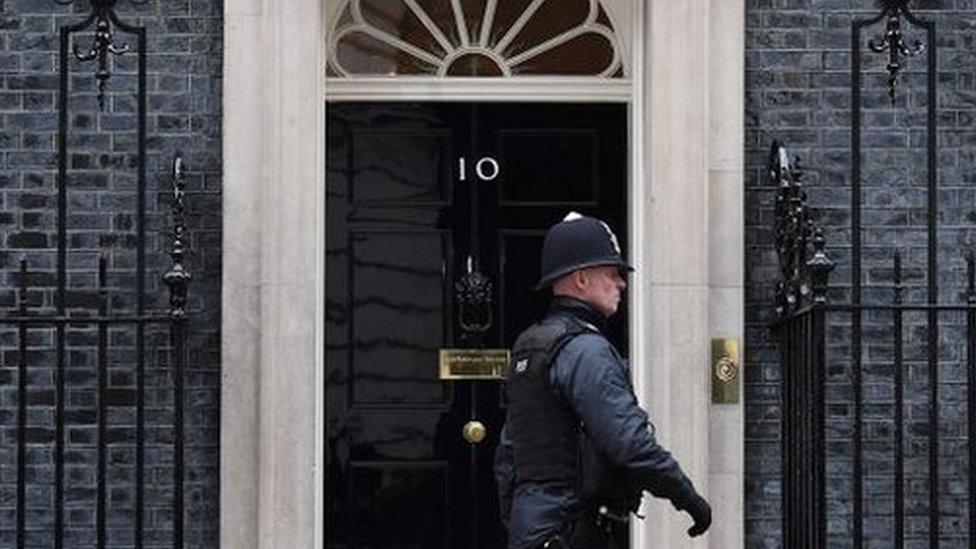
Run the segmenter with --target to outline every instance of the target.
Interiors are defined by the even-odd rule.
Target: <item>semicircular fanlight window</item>
[[[327,74],[332,77],[355,76],[393,76],[404,75],[492,77],[530,75],[581,75],[603,77],[621,77],[623,72],[619,40],[607,15],[598,0],[347,0],[332,30]]]

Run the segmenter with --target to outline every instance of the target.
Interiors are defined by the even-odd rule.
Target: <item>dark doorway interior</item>
[[[510,347],[517,333],[544,312],[548,296],[532,291],[539,274],[539,253],[545,229],[572,210],[600,217],[613,226],[626,250],[626,105],[547,104],[329,103],[327,110],[327,230],[326,295],[327,440],[326,513],[328,547],[503,548],[505,537],[499,521],[491,465],[503,418],[499,381],[441,381],[438,377],[438,350],[445,347]],[[471,268],[491,280],[491,326],[475,341],[459,326],[455,283]],[[487,438],[471,445],[461,435],[464,424],[475,419],[487,426]],[[612,323],[611,339],[626,354],[626,309]]]

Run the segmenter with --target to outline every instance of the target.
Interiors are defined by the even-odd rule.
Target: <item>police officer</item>
[[[540,288],[552,288],[553,300],[547,317],[522,332],[515,343],[506,383],[507,418],[495,456],[495,475],[498,486],[502,522],[507,524],[510,549],[562,548],[609,549],[625,538],[628,515],[637,510],[643,490],[670,500],[677,509],[689,512],[695,524],[687,531],[692,538],[705,532],[711,523],[711,510],[669,452],[655,442],[654,429],[635,397],[627,364],[603,334],[607,318],[617,312],[629,265],[624,261],[615,235],[604,222],[574,212],[548,230],[543,244]]]

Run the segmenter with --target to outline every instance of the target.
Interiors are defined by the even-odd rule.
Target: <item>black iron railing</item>
[[[823,547],[826,539],[824,383],[825,379],[825,317],[827,283],[834,264],[826,257],[824,236],[813,220],[801,179],[801,171],[791,164],[785,148],[774,142],[770,160],[770,175],[778,185],[776,201],[776,247],[780,265],[780,279],[777,286],[777,311],[780,321],[777,327],[780,337],[780,356],[783,369],[782,394],[783,433],[782,437],[784,536],[786,548]]]
[[[190,276],[184,265],[185,241],[183,160],[177,152],[172,164],[172,264],[161,280],[169,289],[169,309],[150,310],[147,283],[147,49],[146,28],[121,22],[115,12],[116,0],[91,0],[89,14],[83,21],[60,28],[56,253],[55,263],[32,266],[26,258],[19,261],[15,308],[0,312],[0,328],[15,333],[16,353],[3,352],[4,367],[16,370],[16,547],[37,546],[70,547],[130,544],[118,538],[119,523],[132,525],[131,546],[159,545],[161,517],[153,516],[153,532],[146,528],[146,517],[157,514],[160,499],[168,499],[166,515],[172,514],[172,546],[182,548],[184,531],[184,449],[183,417],[186,358],[187,288]],[[72,175],[69,171],[69,113],[72,93],[89,93],[77,89],[69,69],[71,62],[95,62],[94,80],[100,110],[106,110],[113,57],[129,53],[137,56],[136,125],[134,234],[130,235],[135,254],[134,268],[120,274],[118,265],[110,269],[110,257],[103,248],[95,265],[82,264],[91,246],[72,243],[69,227]],[[159,419],[151,425],[155,432],[147,436],[147,359],[160,368],[149,373],[171,379],[172,438],[162,434]],[[153,510],[146,506],[147,478],[159,486],[158,474],[172,466],[172,498],[152,493]],[[65,474],[87,467],[86,453],[94,449],[94,483]],[[77,510],[80,501],[94,503],[94,520],[88,525],[88,509],[72,517],[65,511]],[[92,288],[79,283],[84,269],[97,269]],[[135,37],[135,51],[115,40],[114,32]],[[153,471],[146,471],[147,440],[152,446]],[[117,490],[122,485],[132,485],[132,501]],[[122,446],[134,456],[131,465],[126,454],[112,454]],[[87,38],[80,33],[94,33],[90,47],[79,45]],[[154,393],[150,405],[165,406]],[[169,456],[159,456],[159,448],[169,446]],[[124,283],[109,282],[114,273]],[[54,0],[69,5],[73,0]],[[138,5],[146,0],[129,0]]]
[[[830,267],[823,235],[815,225],[801,181],[802,175],[781,146],[775,143],[769,160],[770,172],[778,187],[775,233],[781,269],[777,293],[777,327],[783,371],[782,399],[784,546],[792,547],[891,545],[897,548],[924,543],[934,548],[947,541],[958,547],[968,527],[968,547],[976,549],[976,286],[973,253],[939,246],[938,108],[937,39],[935,22],[913,15],[908,0],[884,0],[878,15],[851,21],[851,118],[850,241],[838,244],[837,251],[849,257],[850,282],[827,286]],[[868,177],[879,182],[878,174],[865,173],[866,158],[888,150],[885,140],[868,140],[894,130],[925,139],[903,139],[905,166],[891,166],[889,155],[873,165],[900,170],[906,182],[924,181],[924,194],[890,180],[880,183],[897,196],[897,207],[911,212],[911,220],[888,225],[864,221]],[[945,303],[946,287],[955,284],[951,270],[939,270],[940,253],[952,261],[965,260],[967,274],[959,303]],[[883,124],[870,135],[872,118],[864,112],[874,109],[875,120],[900,120],[898,128]],[[965,466],[948,448],[965,448]],[[879,243],[876,230],[887,231],[893,242]],[[905,78],[911,62],[917,65],[915,78]],[[955,493],[962,477],[969,494]],[[961,407],[966,411],[956,416],[941,417]],[[942,396],[940,386],[953,389]]]
[[[859,301],[836,303],[828,301],[828,277],[833,267],[825,252],[825,239],[814,222],[798,172],[792,167],[786,150],[776,143],[770,156],[770,173],[778,185],[776,240],[781,269],[777,292],[778,334],[782,372],[782,426],[784,546],[794,548],[828,548],[828,517],[849,517],[854,548],[880,541],[864,534],[863,479],[880,474],[862,467],[865,438],[863,431],[864,349],[890,349],[892,409],[890,420],[891,475],[891,531],[884,534],[897,548],[906,546],[906,479],[924,478],[932,504],[927,511],[926,535],[932,548],[941,542],[939,495],[944,479],[936,458],[929,461],[927,471],[909,470],[905,463],[907,441],[912,437],[906,423],[906,391],[919,392],[920,379],[906,379],[906,350],[917,353],[919,345],[906,336],[906,315],[925,315],[924,332],[931,335],[932,323],[950,326],[954,315],[964,315],[963,337],[967,418],[969,530],[969,547],[976,547],[976,433],[976,323],[976,259],[970,251],[965,258],[967,268],[965,298],[962,303],[908,303],[904,297],[909,287],[905,282],[901,251],[894,251],[891,264],[892,285],[864,287],[876,296],[886,294],[890,297],[870,303]],[[925,367],[928,418],[924,433],[929,453],[940,436],[938,391],[932,386],[940,383],[939,342],[926,338]],[[832,404],[849,405],[853,411],[850,440],[853,446],[850,456],[829,447],[827,407]],[[842,500],[830,498],[826,487],[828,462],[839,463],[848,457],[853,461],[847,479],[852,489],[850,510]],[[839,363],[849,366],[850,400],[828,400],[828,370]],[[872,318],[872,330],[865,330],[863,318]]]
[[[929,422],[933,429],[929,434],[928,447],[929,469],[937,475],[931,480],[938,480],[939,438],[936,431],[939,423],[937,358],[939,335],[938,233],[937,116],[937,69],[936,26],[934,21],[924,20],[914,15],[909,8],[909,0],[884,0],[881,12],[872,18],[856,18],[852,23],[852,52],[851,197],[852,303],[860,305],[862,300],[862,164],[863,88],[865,29],[885,21],[884,31],[867,41],[867,49],[874,53],[886,55],[887,87],[892,106],[896,105],[897,85],[909,59],[927,50],[925,103],[927,108],[926,124],[927,232],[928,247],[927,262],[927,319],[929,379]],[[863,450],[861,445],[862,413],[862,314],[852,314],[852,334],[855,428],[854,483],[854,548],[863,547],[863,497],[864,493]],[[939,543],[940,517],[937,484],[929,490],[929,546],[936,547]],[[909,27],[925,31],[926,42],[906,43],[904,33]],[[898,539],[903,539],[903,519],[898,515],[895,526]]]
[[[98,260],[97,293],[98,306],[92,312],[73,307],[69,314],[62,307],[53,314],[43,311],[35,311],[28,305],[32,292],[31,281],[36,278],[27,260],[21,260],[17,279],[16,308],[0,313],[0,327],[12,327],[16,330],[17,352],[4,357],[15,357],[17,374],[17,445],[16,538],[18,547],[27,546],[28,487],[35,483],[28,474],[27,459],[33,449],[53,447],[54,471],[54,521],[52,530],[54,547],[65,547],[65,455],[70,441],[66,434],[66,375],[67,353],[72,347],[66,340],[66,334],[97,330],[96,361],[97,394],[91,407],[97,422],[96,442],[97,452],[95,538],[98,547],[105,547],[107,542],[106,524],[109,482],[106,477],[109,444],[108,425],[113,400],[118,401],[119,391],[109,385],[110,332],[124,332],[128,327],[136,332],[135,364],[121,365],[131,368],[137,381],[132,400],[136,410],[136,466],[133,480],[137,494],[133,507],[135,518],[145,514],[144,499],[138,495],[144,493],[145,475],[142,465],[145,457],[145,402],[141,393],[145,391],[144,360],[148,349],[143,335],[147,326],[160,326],[169,330],[169,361],[173,384],[173,429],[172,452],[173,474],[173,547],[183,547],[183,419],[187,286],[190,276],[183,266],[183,197],[184,189],[182,160],[178,155],[174,162],[173,178],[174,188],[173,210],[174,228],[173,265],[163,278],[170,290],[170,307],[168,311],[115,314],[111,309],[111,292],[107,283],[107,260],[103,253]],[[42,382],[39,389],[31,386],[32,366],[40,370],[51,369],[44,362],[44,353],[34,351],[33,336],[43,336],[51,332],[55,333],[54,392],[53,399],[43,395],[48,384]],[[28,423],[29,412],[49,408],[54,403],[54,430]],[[135,547],[142,547],[144,529],[142,520],[135,520]],[[76,416],[82,414],[86,408],[73,405],[71,411]],[[120,364],[113,363],[110,370],[118,370]]]

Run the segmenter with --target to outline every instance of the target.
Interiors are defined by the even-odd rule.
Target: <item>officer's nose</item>
[[[616,277],[617,285],[621,291],[627,287],[626,279],[624,273],[618,271]]]

